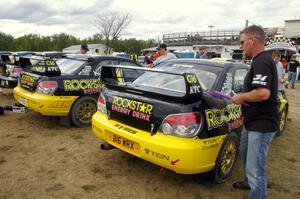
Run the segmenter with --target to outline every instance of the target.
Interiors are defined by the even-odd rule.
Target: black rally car
[[[90,125],[92,115],[96,112],[97,99],[102,86],[99,76],[103,65],[123,65],[140,66],[130,60],[125,58],[110,56],[73,55],[69,55],[56,61],[48,59],[41,60],[29,69],[25,69],[21,72],[18,86],[14,88],[14,97],[17,102],[35,111],[47,116],[63,116],[64,119],[69,119],[75,125],[79,127]],[[116,74],[122,75],[123,78],[119,78],[119,81],[129,81],[134,79],[142,73],[134,70],[125,69],[123,70],[116,70]]]
[[[146,69],[145,73],[132,82],[120,83],[113,78],[113,67],[103,67],[101,77],[105,83],[105,87],[100,94],[98,101],[98,111],[93,115],[92,125],[93,131],[99,138],[124,151],[153,163],[181,174],[192,174],[206,172],[214,169],[216,182],[223,182],[231,175],[236,159],[238,151],[238,138],[242,128],[243,121],[240,105],[233,104],[230,100],[226,99],[232,91],[241,92],[243,85],[243,81],[250,66],[240,63],[226,62],[222,63],[196,59],[178,59],[165,62],[153,69]]]

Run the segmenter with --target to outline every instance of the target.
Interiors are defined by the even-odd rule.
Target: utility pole
[[[212,42],[212,28],[215,26],[212,25],[207,26],[210,28],[210,42]]]
[[[246,29],[248,26],[249,20],[247,18],[245,25]]]

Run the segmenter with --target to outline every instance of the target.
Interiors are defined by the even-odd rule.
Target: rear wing
[[[37,58],[25,57],[21,57],[19,58],[36,60],[39,61],[30,68],[33,72],[34,72],[38,74],[44,74],[48,76],[57,76],[61,74],[61,72],[58,66],[57,65],[55,60],[51,59],[44,57],[46,58]],[[25,61],[24,59],[23,61]]]
[[[185,73],[173,72],[165,71],[157,69],[144,68],[132,66],[122,66],[104,65],[106,66],[102,66],[101,72],[101,76],[100,77],[102,81],[108,88],[110,87],[114,87],[115,89],[124,90],[129,90],[133,92],[135,91],[141,93],[147,93],[154,94],[162,96],[175,98],[182,99],[193,99],[197,98],[197,99],[202,96],[202,89],[199,81],[196,75],[197,74],[189,73]],[[148,89],[146,90],[140,87],[132,86],[132,84],[124,83],[120,80],[120,78],[124,78],[123,73],[118,73],[118,70],[122,70],[123,69],[129,69],[146,72],[156,73],[160,73],[174,75],[183,77],[185,84],[186,91],[180,96],[171,96],[166,94],[160,90],[160,92],[155,92],[154,90],[156,89]]]

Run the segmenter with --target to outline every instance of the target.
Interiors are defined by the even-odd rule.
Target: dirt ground
[[[214,185],[206,175],[179,175],[168,171],[163,177],[159,173],[159,167],[118,150],[100,151],[99,146],[101,142],[92,132],[90,128],[69,128],[59,125],[56,118],[42,116],[34,111],[26,113],[5,112],[5,116],[0,116],[0,199],[13,198],[21,199],[66,198],[107,198],[111,199],[116,198],[175,199],[206,199],[247,198],[247,191],[235,190],[231,187],[232,183],[242,178],[243,174],[241,161],[239,160],[231,179],[221,185]],[[300,84],[299,81],[296,90],[287,89],[287,94],[290,104],[290,111],[286,128],[283,136],[275,139],[272,143],[267,163],[268,180],[273,185],[268,191],[271,199],[289,199],[300,198],[300,130]],[[10,90],[7,96],[0,95],[0,105],[8,104],[14,102]]]

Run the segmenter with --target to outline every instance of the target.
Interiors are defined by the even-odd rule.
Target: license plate
[[[26,105],[27,99],[20,97],[19,100],[20,104],[24,105],[25,107]]]
[[[108,137],[109,141],[120,147],[120,148],[124,148],[135,153],[139,153],[140,151],[140,144],[131,140],[115,134],[110,132],[109,131]]]

